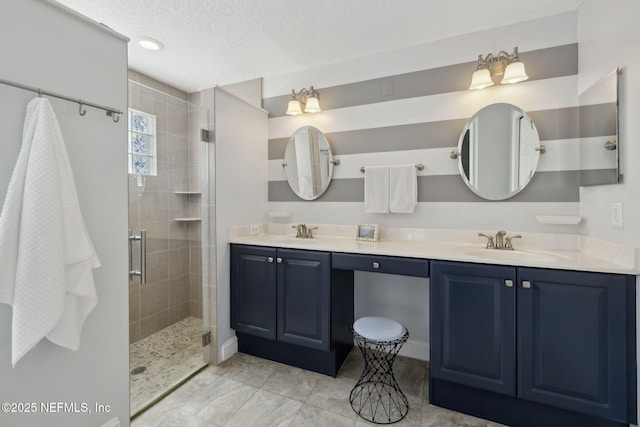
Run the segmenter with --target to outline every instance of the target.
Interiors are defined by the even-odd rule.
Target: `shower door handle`
[[[140,283],[145,285],[146,281],[146,230],[140,230],[140,235],[133,235],[132,229],[129,229],[129,280],[132,280],[134,276],[140,276]],[[133,241],[140,241],[140,269],[138,270],[133,269]]]

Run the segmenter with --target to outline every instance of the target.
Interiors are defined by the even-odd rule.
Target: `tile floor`
[[[208,362],[203,359],[203,352],[201,343],[202,327],[202,320],[190,316],[168,327],[130,345],[130,371],[137,367],[146,366],[146,371],[136,375],[130,375],[130,413],[134,415],[190,375],[202,367]]]
[[[326,376],[240,353],[236,354],[219,366],[208,367],[157,404],[133,420],[132,427],[170,427],[239,426],[244,427],[271,426],[287,426],[356,427],[372,425],[355,414],[349,403],[349,394],[361,372],[363,363],[360,351],[354,347],[336,379]],[[428,375],[426,362],[398,356],[394,365],[394,373],[410,404],[409,414],[394,426],[450,427],[499,427],[495,423],[436,407],[428,404]]]

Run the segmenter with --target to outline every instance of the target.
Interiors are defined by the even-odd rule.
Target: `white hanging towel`
[[[389,203],[389,210],[393,213],[413,213],[417,203],[417,174],[415,164],[409,164],[407,165],[395,165],[389,167],[389,186],[390,190]]]
[[[12,362],[13,366],[44,337],[56,344],[72,350],[79,349],[82,326],[87,316],[98,303],[92,272],[100,264],[88,234],[81,212],[71,168],[57,119],[48,100],[44,98],[36,98],[28,104],[23,132],[22,147],[10,182],[0,218],[0,303],[12,305]]]
[[[383,166],[366,166],[364,173],[364,196],[365,212],[372,213],[389,213],[389,167]]]

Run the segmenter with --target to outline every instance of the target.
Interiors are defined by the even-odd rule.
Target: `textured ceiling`
[[[411,46],[458,35],[575,10],[583,0],[56,0],[62,4],[129,37],[129,64],[131,68],[188,92],[210,87],[278,74],[369,55],[373,53]],[[166,48],[159,52],[147,52],[136,44],[141,36],[153,37],[163,42]]]

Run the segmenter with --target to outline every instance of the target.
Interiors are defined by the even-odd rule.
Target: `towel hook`
[[[80,116],[85,116],[86,112],[87,112],[86,109],[83,108],[84,102],[83,104],[82,100],[79,100],[79,112]]]
[[[111,116],[113,120],[114,124],[115,123],[119,122],[120,118],[119,114],[116,112],[112,110],[110,110],[106,112],[107,116]]]

